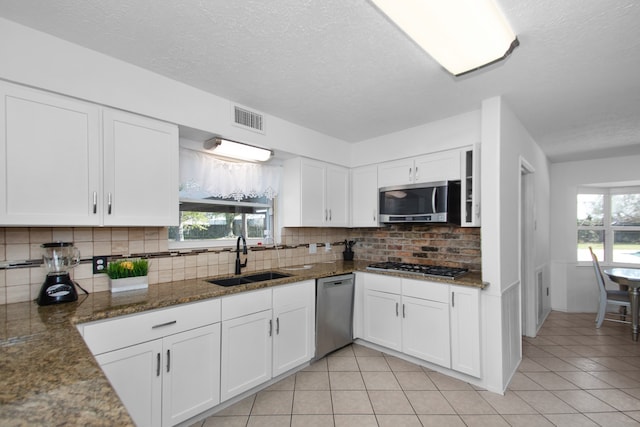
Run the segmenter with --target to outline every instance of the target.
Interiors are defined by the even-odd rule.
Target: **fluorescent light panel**
[[[372,2],[412,39],[453,75],[460,75],[500,60],[507,56],[519,43],[508,23],[493,0],[372,0]]]
[[[208,150],[212,149],[214,154],[223,157],[241,160],[252,161],[260,161],[260,162],[268,160],[272,154],[271,150],[261,148],[250,145],[216,137],[205,141],[204,148]]]

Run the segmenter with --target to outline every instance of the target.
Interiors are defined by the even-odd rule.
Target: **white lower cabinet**
[[[162,387],[162,340],[156,340],[95,356],[97,361],[124,404],[131,417],[137,426],[156,426],[161,425]]]
[[[140,426],[173,426],[215,406],[220,403],[220,300],[207,300],[129,316],[83,324],[78,327],[90,349],[136,424]]]
[[[365,299],[364,310],[364,339],[373,343],[395,350],[401,350],[401,332],[402,330],[401,319],[399,315],[401,297],[400,295],[368,289],[365,289],[364,294]]]
[[[451,367],[450,361],[451,357],[449,327],[449,306],[445,303],[429,300],[402,296],[402,352],[409,355],[446,367]]]
[[[315,352],[315,281],[311,280],[300,283],[273,288],[273,320],[274,324],[273,343],[273,377],[277,376],[312,359]]]
[[[272,378],[272,311],[271,309],[228,320],[222,322],[222,331],[221,382],[221,400],[224,401],[267,381]]]
[[[480,378],[480,362],[479,289],[475,288],[367,273],[357,272],[356,279],[363,288],[363,316],[362,339],[389,348],[426,361]]]
[[[96,359],[115,389],[137,426],[172,426],[212,407],[219,403],[219,386],[220,324],[217,323],[152,341],[97,355]]]
[[[285,372],[310,360],[314,354],[315,308],[315,281],[311,280],[273,288],[273,295],[271,289],[267,289],[239,294],[223,298],[222,303],[222,316],[221,399],[224,401],[253,388]]]

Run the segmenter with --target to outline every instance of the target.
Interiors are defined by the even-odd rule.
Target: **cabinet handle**
[[[97,192],[94,191],[93,194],[93,214],[97,214]]]
[[[170,372],[170,351],[168,348],[167,353],[167,363],[166,367],[167,373]]]
[[[452,292],[452,307],[455,307],[455,292]]]
[[[417,165],[415,168],[415,172],[414,177],[416,181],[417,181],[419,177],[419,173]]]
[[[374,208],[373,213],[373,215],[372,215],[374,223],[376,220],[376,212]]]
[[[327,221],[328,217],[328,212],[326,208],[325,210],[325,221]]]
[[[412,179],[412,169],[410,166],[409,171],[409,175],[408,177],[410,182]]]
[[[269,334],[270,338],[272,336],[273,328],[273,324],[272,320],[269,320]]]
[[[333,210],[329,209],[329,221],[332,221],[332,211]]]
[[[157,363],[156,376],[159,377],[160,375],[160,364],[161,366],[160,359],[160,353],[157,353]]]
[[[405,318],[406,316],[405,304],[402,304],[402,317]]]
[[[108,215],[111,215],[112,211],[112,194],[110,193],[108,193]]]
[[[173,321],[171,321],[164,323],[152,326],[152,330],[153,329],[159,328],[172,325],[177,323],[177,321],[175,320]]]
[[[279,318],[280,317],[276,318],[276,333],[278,336],[279,332]]]
[[[398,318],[399,312],[399,303],[396,302],[396,315]]]

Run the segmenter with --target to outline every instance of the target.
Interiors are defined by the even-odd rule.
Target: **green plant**
[[[130,277],[146,276],[148,273],[148,259],[123,259],[108,263],[107,274],[110,279],[118,279]]]

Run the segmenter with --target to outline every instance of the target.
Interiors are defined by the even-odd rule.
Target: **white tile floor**
[[[608,322],[600,329],[595,329],[594,314],[569,314],[553,312],[546,321],[538,337],[534,339],[525,338],[523,344],[523,361],[504,396],[477,389],[468,384],[379,352],[357,345],[347,347],[266,389],[196,424],[198,427],[237,426],[347,427],[372,426],[390,427],[435,426],[640,426],[640,344],[632,341],[629,326]]]

